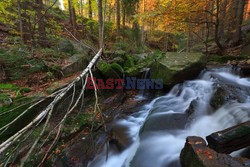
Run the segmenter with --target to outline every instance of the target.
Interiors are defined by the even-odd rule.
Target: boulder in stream
[[[234,158],[229,155],[225,154],[222,154],[218,153],[211,149],[207,147],[205,140],[199,137],[198,137],[192,136],[194,137],[188,137],[186,141],[185,146],[181,153],[180,158],[182,167],[241,167],[250,166],[248,165],[250,161],[248,159],[238,158]]]
[[[196,77],[205,66],[206,61],[205,56],[201,53],[181,53],[169,52],[164,56],[160,59],[156,60],[152,65],[151,70],[151,78],[154,79],[163,79],[163,81],[164,85],[169,86],[170,86],[183,81],[189,79]]]

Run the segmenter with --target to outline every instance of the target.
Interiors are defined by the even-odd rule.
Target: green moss
[[[246,55],[234,56],[224,56],[214,55],[210,55],[208,58],[208,62],[221,63],[228,63],[226,62],[234,60],[238,61],[243,60],[250,59],[250,56]]]
[[[16,80],[21,78],[22,77],[35,73],[39,71],[43,71],[45,66],[43,62],[44,61],[39,60],[35,58],[30,58],[32,57],[30,52],[24,47],[17,46],[8,51],[4,50],[0,50],[0,60],[2,60],[5,64],[6,68],[5,68],[7,75],[8,79],[12,80]]]
[[[154,79],[163,79],[164,85],[169,85],[174,84],[180,82],[185,78],[194,74],[185,74],[185,76],[181,75],[176,76],[177,74],[181,74],[184,70],[194,69],[194,73],[199,70],[205,65],[206,61],[205,56],[200,53],[183,53],[169,52],[162,57],[153,62],[151,66],[151,78]]]
[[[114,69],[113,67],[112,69],[112,65],[105,62],[99,62],[97,66],[98,66],[98,68],[103,75],[107,78],[120,78],[121,76],[121,75],[120,71],[117,70],[121,70],[118,64],[114,63],[113,64]]]
[[[124,72],[123,67],[122,69],[122,65],[121,67],[120,65],[116,63],[112,63],[111,66],[111,68],[115,70],[115,71],[119,73],[119,75],[122,75]]]
[[[126,59],[125,63],[124,68],[127,69],[135,67],[136,61],[134,57],[130,55],[129,55],[125,57],[127,58]]]
[[[19,87],[15,85],[6,83],[7,84],[0,84],[0,90],[6,90],[15,91],[19,89]]]
[[[36,98],[34,97],[21,97],[14,99],[12,104],[9,106],[0,107],[0,114],[4,113],[11,110],[14,110],[3,115],[1,115],[0,122],[0,128],[4,126],[9,123],[17,117],[30,106],[29,102],[33,101]],[[36,110],[31,110],[28,112],[13,124],[9,127],[7,131],[6,131],[0,135],[0,142],[7,138],[15,133],[23,127],[30,121],[31,121],[38,111]]]

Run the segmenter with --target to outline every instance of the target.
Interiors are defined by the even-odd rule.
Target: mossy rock
[[[155,61],[151,66],[151,79],[163,79],[163,81],[164,85],[169,86],[170,86],[177,83],[182,82],[185,80],[190,79],[197,76],[200,72],[205,66],[206,62],[206,59],[204,55],[200,53],[183,53],[169,52],[163,57]]]
[[[12,101],[12,100],[9,95],[4,93],[0,93],[0,107],[2,107],[11,105]]]
[[[122,66],[124,66],[125,60],[121,57],[117,57],[115,58],[110,62],[112,63],[116,63]]]
[[[109,78],[121,78],[123,73],[123,69],[119,64],[115,63],[109,64],[103,61],[101,63],[100,61],[97,65],[97,66],[99,70],[104,76],[104,77],[108,79]]]
[[[58,44],[58,50],[61,52],[67,53],[73,55],[75,53],[75,49],[73,44],[68,40],[62,40],[64,41],[60,41]]]
[[[225,104],[226,100],[226,99],[228,96],[227,92],[223,89],[222,88],[218,88],[214,94],[211,100],[210,104],[215,110],[219,108],[224,104]]]
[[[90,59],[87,55],[83,54],[76,54],[74,55],[67,60],[69,64],[68,65],[63,67],[62,70],[63,74],[66,75],[66,76],[74,73],[85,69],[89,63]]]
[[[131,55],[127,55],[126,58],[125,65],[124,63],[124,68],[127,69],[135,67],[136,61],[135,57],[134,57]]]

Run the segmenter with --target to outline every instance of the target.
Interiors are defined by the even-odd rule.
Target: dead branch
[[[0,145],[0,155],[4,152],[14,143],[30,129],[35,126],[38,126],[41,122],[47,115],[49,119],[48,114],[52,113],[54,107],[68,92],[70,90],[76,85],[76,83],[83,79],[93,67],[94,65],[100,57],[102,53],[102,49],[101,48],[97,54],[96,54],[87,67],[75,80],[66,87],[60,90],[53,94],[52,94],[54,98],[52,102],[34,119],[27,125],[17,132],[17,133],[10,137]],[[81,93],[75,104],[70,108],[62,120],[56,137],[51,147],[51,149],[56,142],[60,135],[61,130],[63,127],[63,123],[67,117],[73,110],[77,105],[82,96],[83,93],[85,88],[83,88]],[[30,107],[17,118],[2,128],[1,129],[1,130],[5,130],[18,119],[26,113],[35,106],[39,104],[45,100],[43,99]],[[48,154],[47,152],[43,159],[46,159]],[[39,141],[39,137],[42,135],[39,135],[38,139],[35,141]],[[30,151],[31,153],[33,150],[33,146]]]

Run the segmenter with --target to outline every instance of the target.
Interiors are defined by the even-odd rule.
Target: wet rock
[[[248,146],[250,146],[250,121],[245,123],[237,125],[233,127],[226,129],[222,131],[216,132],[206,137],[206,138],[208,142],[208,146],[218,152],[223,153],[231,153],[231,152],[239,150]]]
[[[167,53],[164,57],[160,59],[155,61],[152,65],[151,72],[151,78],[154,79],[163,79],[163,81],[164,85],[169,86],[197,76],[204,67],[205,65],[205,56],[200,53]]]
[[[126,126],[125,126],[118,122],[117,124],[113,125],[111,132],[111,134],[112,140],[110,141],[114,141],[111,143],[115,143],[115,144],[119,151],[125,150],[124,149],[129,147],[132,142],[133,142],[131,138],[128,134],[129,134],[129,128]]]
[[[233,167],[242,167],[247,166],[245,161],[245,163],[244,163],[235,158],[231,157],[230,155],[222,154],[218,153],[211,149],[207,147],[205,140],[199,137],[193,137],[188,137],[186,140],[185,146],[181,152],[180,157],[182,167]]]
[[[214,94],[211,100],[210,104],[215,110],[219,108],[224,104],[225,104],[226,99],[227,95],[227,92],[223,89],[220,87],[219,87]]]
[[[141,132],[156,131],[165,130],[169,130],[184,129],[187,121],[188,117],[186,113],[170,113],[172,114],[164,113],[153,113],[155,114],[151,114],[147,121],[145,123]]]

